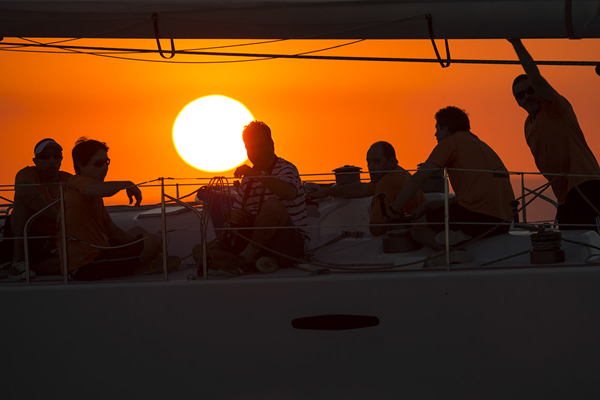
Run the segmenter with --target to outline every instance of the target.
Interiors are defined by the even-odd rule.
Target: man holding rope
[[[96,280],[134,275],[146,264],[152,261],[160,250],[161,241],[158,237],[148,234],[142,227],[135,227],[125,231],[114,224],[103,203],[103,198],[112,196],[125,189],[131,204],[135,198],[135,206],[141,205],[142,197],[140,189],[130,181],[105,181],[110,161],[107,154],[108,148],[104,142],[80,138],[72,150],[73,162],[76,174],[69,179],[70,188],[65,195],[65,218],[67,238],[67,255],[68,271],[77,280]],[[57,246],[63,259],[61,238],[57,238]]]
[[[526,74],[517,76],[513,83],[512,90],[517,104],[529,113],[525,123],[525,137],[539,170],[551,184],[558,203],[556,218],[561,229],[593,229],[592,225],[598,226],[597,220],[600,208],[600,167],[594,155],[587,144],[571,104],[552,87],[542,76],[535,62],[522,43],[520,39],[510,39]],[[552,174],[569,174],[585,176],[558,176]]]
[[[243,275],[257,270],[264,273],[272,272],[279,267],[292,265],[294,260],[304,255],[307,236],[302,227],[306,225],[307,215],[304,192],[297,168],[291,163],[276,155],[270,128],[262,121],[253,121],[243,129],[243,137],[248,157],[254,166],[242,165],[234,173],[235,177],[242,177],[240,194],[236,197],[228,223],[230,227],[251,229],[238,229],[229,243],[223,243],[228,250],[239,255],[228,262],[216,262],[210,267],[232,276]]]

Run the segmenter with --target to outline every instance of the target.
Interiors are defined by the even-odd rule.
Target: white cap
[[[48,138],[46,138],[37,143],[35,147],[34,148],[34,154],[36,157],[48,146],[55,146],[59,148],[62,153],[62,148],[57,142],[52,139]]]

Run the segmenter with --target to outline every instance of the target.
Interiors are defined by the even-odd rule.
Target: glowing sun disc
[[[242,137],[243,127],[253,120],[253,116],[240,102],[224,96],[214,95],[200,98],[186,105],[177,117],[173,127],[173,142],[181,158],[187,163],[195,168],[211,172],[217,172],[229,170],[237,166],[246,160],[247,156]]]

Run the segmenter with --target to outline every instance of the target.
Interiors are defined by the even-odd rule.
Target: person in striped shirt
[[[235,276],[257,271],[266,273],[274,271],[280,266],[290,266],[294,260],[304,255],[307,236],[302,227],[306,225],[307,216],[304,191],[297,168],[290,162],[276,155],[270,128],[262,121],[253,121],[243,129],[243,138],[249,159],[253,166],[243,165],[238,167],[234,173],[235,178],[242,178],[240,192],[234,202],[229,222],[230,227],[249,227],[257,229],[236,231],[232,250],[239,254],[233,261],[216,267],[222,272]]]

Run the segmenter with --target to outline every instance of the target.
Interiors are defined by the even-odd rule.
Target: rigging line
[[[449,48],[448,39],[445,39],[446,55],[447,62],[445,64],[442,60],[437,47],[435,40],[435,36],[434,36],[432,15],[427,13],[426,17],[428,25],[428,29],[431,42],[433,46],[434,51],[439,62],[442,68],[446,68],[450,66],[451,62],[450,52]]]
[[[68,50],[70,49],[62,49],[63,51],[55,51],[29,50],[12,48],[4,48],[0,47],[0,51],[29,53],[50,54],[63,54],[78,55],[76,54],[110,58],[128,61],[162,63],[185,64],[221,64],[244,63],[262,61],[273,59],[274,58],[266,58],[246,60],[216,61],[180,61],[158,60],[152,60],[115,56],[108,54],[91,52]],[[134,52],[123,52],[123,54],[128,53],[139,53],[136,51]],[[20,45],[17,47],[21,48],[24,46]]]
[[[12,47],[13,46],[4,48],[0,47],[0,51],[15,52],[31,53],[48,54],[66,54],[63,50],[63,52],[59,51],[41,50],[28,50],[23,48],[23,46],[16,46]]]
[[[186,64],[224,64],[243,63],[269,60],[274,58],[260,58],[248,60],[242,60],[220,61],[182,61],[160,60],[150,60],[128,57],[112,56],[108,54],[101,54],[89,52],[78,52],[78,53],[87,55],[117,59],[128,61],[146,62],[161,63]]]
[[[157,13],[153,13],[151,17],[153,21],[154,31],[156,41],[160,56],[165,59],[172,59],[175,55],[175,50],[174,39],[170,38],[171,49],[170,52],[170,56],[166,56],[164,51],[162,49],[160,41],[160,36],[158,22],[158,17]]]
[[[2,199],[9,202],[10,203],[14,204],[14,201],[11,200],[2,196],[0,196],[0,199]]]
[[[102,55],[113,55],[112,59],[113,58],[136,61],[149,61],[149,60],[129,58],[127,57],[117,57],[113,54],[137,54],[137,51],[127,51],[125,52],[107,52],[103,53],[99,52],[82,52],[80,53],[91,55],[101,56]],[[347,46],[364,41],[366,39],[359,39],[348,43],[342,44],[325,48],[309,51],[300,53],[296,53],[296,55],[301,55],[315,53],[343,47]],[[274,58],[263,58],[265,59],[253,60],[222,61],[210,62],[186,62],[189,63],[193,63],[197,64],[202,63],[226,63],[239,62],[262,61]],[[37,42],[30,40],[26,38],[19,38],[21,39],[30,41],[34,43],[42,44],[41,42]],[[233,47],[239,45],[233,45],[231,46],[223,46],[226,47]],[[162,57],[169,59],[174,57]],[[271,41],[271,42],[282,41],[280,40]],[[262,43],[268,43],[267,41]],[[214,48],[220,48],[219,46]],[[188,49],[187,51],[193,51]],[[281,39],[286,40],[288,39]]]
[[[297,55],[302,55],[315,53],[329,50],[333,49],[347,46],[358,43],[366,40],[364,39],[360,39],[352,42],[334,46],[329,47],[321,49],[309,51],[307,52],[297,53]]]
[[[349,56],[329,56],[307,55],[293,55],[261,53],[240,53],[218,52],[199,52],[180,50],[176,50],[175,54],[235,57],[268,58],[299,59],[319,60],[342,61],[369,61],[392,62],[436,63],[440,61],[436,59],[418,58],[371,57]],[[136,51],[139,53],[158,53],[158,50],[144,49],[114,48],[91,46],[64,46],[25,44],[21,46],[30,47],[35,47],[62,48],[66,50],[103,50],[126,51]],[[494,64],[501,65],[521,65],[520,61],[516,60],[488,60],[466,59],[453,59],[452,62],[456,64],[483,64],[490,65]],[[536,61],[536,65],[571,66],[596,66],[600,61]],[[0,42],[0,44],[11,46],[20,45],[15,43],[10,43]]]
[[[185,64],[225,64],[245,62],[263,61],[271,58],[269,58],[250,60],[218,61],[206,61],[196,62],[186,61],[188,62],[180,61],[148,60],[128,57],[122,57],[94,52],[89,52],[77,51],[61,46],[57,46],[53,44],[47,44],[23,37],[19,37],[20,39],[31,42],[44,47],[51,47],[65,50],[70,53],[90,55],[95,56],[118,59],[130,61],[155,62]],[[135,50],[133,51],[122,52],[123,54],[130,53],[137,54],[140,52]],[[60,54],[64,52],[38,52],[41,53],[53,53]],[[163,57],[168,60],[174,56],[174,54],[170,57]],[[17,47],[21,48],[27,45],[22,44]],[[32,51],[19,50],[23,52],[30,52]],[[1,46],[0,50],[3,50]],[[162,56],[162,50],[160,50]]]
[[[242,44],[227,45],[221,46],[217,46],[200,48],[184,49],[189,51],[210,50],[224,48],[240,47],[247,46],[263,44],[273,43],[292,40],[296,40],[294,39],[273,39],[275,40],[270,40],[258,42]]]
[[[298,55],[310,54],[347,46],[364,41],[366,39],[360,39],[351,42],[329,47],[295,54]],[[263,61],[275,58],[262,58],[264,59],[248,60],[227,61],[205,62],[189,62],[192,63],[225,63],[240,62]],[[136,54],[136,52],[108,52],[102,53],[98,52],[90,53],[84,52],[82,53],[93,55],[116,54]],[[119,58],[132,60],[143,61],[148,61],[148,60],[128,58],[124,57],[113,57],[115,58]]]

